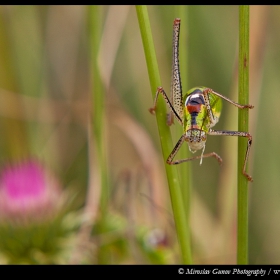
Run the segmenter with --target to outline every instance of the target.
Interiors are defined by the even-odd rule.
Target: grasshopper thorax
[[[189,150],[194,153],[195,152],[205,147],[206,139],[207,138],[206,135],[205,131],[204,131],[200,129],[192,128],[193,129],[189,129],[186,133],[186,141],[187,141],[189,146]]]

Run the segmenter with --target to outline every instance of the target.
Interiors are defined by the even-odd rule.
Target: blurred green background
[[[78,189],[84,210],[90,203],[97,213],[92,219],[93,228],[90,233],[94,250],[92,263],[176,263],[180,260],[167,183],[164,171],[155,117],[148,112],[153,103],[135,6],[99,6],[99,20],[101,28],[101,36],[98,63],[104,90],[104,145],[106,160],[107,190],[103,209],[99,208],[101,185],[98,175],[100,164],[95,157],[96,152],[89,124],[92,107],[92,86],[95,82],[90,73],[89,14],[87,6],[0,6],[0,154],[2,163],[31,155],[39,158],[55,172],[65,187]],[[280,209],[280,152],[279,145],[280,131],[276,122],[280,115],[279,75],[280,55],[280,6],[250,6],[250,103],[256,107],[250,111],[249,131],[254,138],[249,163],[249,172],[255,181],[249,184],[249,264],[280,263],[279,223]],[[172,55],[172,23],[181,8],[186,14],[187,21],[181,23],[181,34],[188,39],[180,42],[180,49],[187,49],[188,64],[186,69],[181,68],[181,76],[187,75],[188,85],[183,85],[183,93],[195,86],[207,86],[237,102],[238,12],[238,6],[203,6],[182,7],[172,6],[148,6],[151,25],[163,88],[169,93]],[[192,250],[194,264],[228,263],[236,263],[237,138],[209,136],[205,152],[216,152],[224,159],[221,168],[213,158],[204,159],[202,166],[196,161],[190,163],[192,172],[191,217]],[[223,110],[220,120],[214,129],[237,130],[237,108],[223,101]],[[174,146],[178,139],[173,137]]]

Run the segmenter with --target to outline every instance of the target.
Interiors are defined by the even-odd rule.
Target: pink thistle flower
[[[31,159],[11,165],[5,166],[2,170],[0,178],[0,220],[12,221],[26,219],[34,221],[42,221],[51,216],[61,203],[62,193],[56,181],[37,160]]]

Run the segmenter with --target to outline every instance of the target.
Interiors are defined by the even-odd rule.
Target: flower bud
[[[51,176],[41,164],[36,160],[28,160],[11,165],[5,166],[2,170],[0,180],[0,221],[7,220],[11,222],[23,220],[40,221],[50,218],[61,204],[62,192],[53,176]]]

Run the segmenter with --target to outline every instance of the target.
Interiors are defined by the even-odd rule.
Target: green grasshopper
[[[175,116],[184,129],[184,133],[180,138],[170,155],[168,157],[166,162],[171,165],[173,165],[197,159],[200,159],[200,164],[202,164],[202,158],[209,157],[213,157],[217,159],[220,165],[223,162],[220,156],[214,152],[206,154],[204,153],[207,135],[239,136],[248,138],[247,147],[242,172],[251,183],[253,180],[251,176],[246,173],[246,166],[252,142],[252,136],[247,132],[236,131],[214,130],[212,128],[218,121],[221,113],[222,105],[222,99],[241,109],[247,108],[251,109],[255,106],[249,105],[242,105],[233,101],[209,88],[201,86],[190,89],[183,98],[182,94],[182,90],[179,63],[179,46],[180,18],[175,18],[173,25],[173,62],[172,60],[171,103],[162,86],[157,88],[153,107],[148,110],[154,115],[156,109],[156,105],[159,94],[162,94],[171,111],[168,115],[167,124],[172,125]],[[198,150],[202,149],[202,155],[189,158],[177,160],[173,160],[184,141],[188,143],[190,152],[194,153]]]

